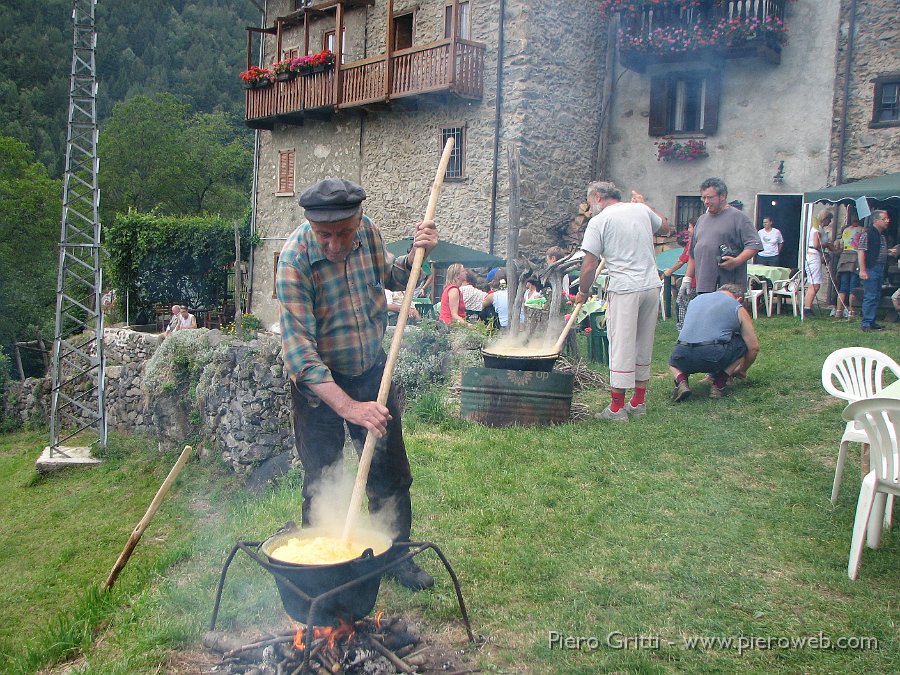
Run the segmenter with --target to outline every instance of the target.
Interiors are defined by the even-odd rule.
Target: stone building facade
[[[900,85],[900,25],[897,0],[842,0],[837,45],[831,136],[831,159],[827,183],[831,185],[900,171],[900,120],[882,109],[893,99],[895,107]],[[849,87],[845,81],[849,63],[850,76]],[[851,24],[853,28],[852,50],[850,42]],[[895,117],[890,121],[878,118]]]
[[[642,191],[652,203],[680,227],[685,227],[688,216],[700,214],[699,187],[704,179],[717,175],[729,186],[729,200],[740,202],[745,213],[759,226],[764,216],[772,215],[787,239],[783,265],[796,267],[803,192],[826,184],[828,176],[833,84],[835,76],[835,43],[839,25],[838,3],[815,0],[798,0],[783,3],[787,42],[780,47],[779,63],[762,57],[759,52],[698,51],[678,61],[662,59],[647,64],[643,71],[623,65],[620,50],[612,77],[615,83],[610,121],[610,151],[607,160],[608,176],[623,188]],[[695,81],[708,75],[717,85],[717,125],[714,130],[680,131],[653,128],[654,83],[667,78],[670,83]],[[704,141],[709,156],[689,161],[657,161],[658,144],[666,135],[683,144],[690,138]],[[715,95],[707,81],[703,93],[708,99]],[[684,105],[670,94],[669,106]]]
[[[575,217],[586,186],[594,174],[598,136],[598,116],[605,38],[596,2],[550,3],[534,0],[469,0],[460,33],[484,47],[483,91],[479,100],[446,95],[426,95],[304,119],[301,125],[276,122],[271,130],[261,131],[258,182],[256,188],[256,229],[262,241],[254,253],[252,311],[268,326],[277,320],[277,304],[273,297],[274,260],[288,234],[303,220],[297,197],[311,183],[328,176],[343,176],[362,183],[369,196],[363,208],[383,230],[387,241],[410,235],[412,224],[423,217],[442,146],[441,129],[463,128],[463,177],[445,180],[436,218],[444,240],[503,255],[508,221],[507,149],[514,145],[520,152],[522,216],[520,247],[526,254],[539,255],[560,239],[553,226]],[[346,64],[384,53],[388,0],[376,0],[370,4],[348,3],[344,15]],[[443,39],[448,0],[393,1],[393,16],[411,15],[413,47]],[[323,43],[323,33],[336,27],[334,12],[309,19],[309,52],[314,53]],[[294,152],[294,176],[289,189],[279,192],[280,154],[286,152]],[[281,52],[302,48],[305,33],[299,24],[282,31]],[[294,0],[269,0],[266,26],[293,12]],[[277,60],[277,39],[269,35],[264,42],[263,64]],[[503,64],[498,90],[498,65]]]

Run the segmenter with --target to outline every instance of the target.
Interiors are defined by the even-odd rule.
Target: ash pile
[[[343,623],[336,627],[314,627],[311,636],[307,636],[305,626],[276,634],[264,634],[249,642],[228,632],[210,631],[203,636],[202,643],[206,649],[221,655],[221,663],[213,667],[213,672],[229,675],[300,675],[306,673],[340,675],[393,675],[397,673],[440,673],[444,675],[459,675],[480,672],[463,664],[463,650],[450,651],[439,646],[426,644],[401,617],[385,618],[380,614],[351,623]]]

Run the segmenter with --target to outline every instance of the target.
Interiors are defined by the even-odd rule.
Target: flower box
[[[655,143],[657,150],[657,161],[692,161],[708,157],[708,154],[704,139],[685,139],[684,142],[677,141],[672,137],[663,137],[663,139]]]

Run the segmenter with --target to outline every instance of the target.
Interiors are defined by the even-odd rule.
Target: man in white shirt
[[[653,235],[669,233],[668,220],[647,204],[643,196],[633,191],[631,203],[622,203],[620,190],[611,182],[597,181],[589,184],[587,196],[593,215],[588,224],[581,248],[585,253],[581,268],[577,303],[583,303],[587,300],[601,257],[605,258],[608,277],[608,299],[607,326],[610,345],[610,366],[611,404],[598,417],[615,421],[627,421],[630,415],[646,415],[645,395],[649,378],[659,301],[659,290],[662,284],[658,274],[654,250]],[[625,403],[625,390],[634,388],[634,394],[629,402]]]
[[[759,238],[763,248],[756,256],[756,263],[760,265],[774,266],[778,266],[780,256],[784,243],[784,239],[782,233],[778,229],[773,227],[773,220],[770,216],[763,219],[763,227],[758,233]]]

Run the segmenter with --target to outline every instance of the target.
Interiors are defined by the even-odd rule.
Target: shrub
[[[214,355],[207,339],[207,329],[178,331],[166,338],[147,363],[144,380],[144,387],[147,394],[151,396],[171,392],[183,387],[192,394],[202,372]]]
[[[450,344],[447,333],[439,328],[434,320],[424,320],[417,326],[409,328],[404,336],[393,375],[393,382],[398,386],[401,401],[410,401],[435,384],[443,384],[446,380],[447,357],[450,351]],[[389,348],[389,339],[385,337],[385,348]]]

